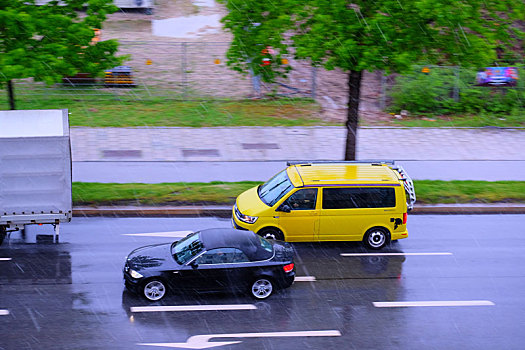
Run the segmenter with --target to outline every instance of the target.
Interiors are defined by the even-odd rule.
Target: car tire
[[[154,278],[148,280],[143,283],[141,289],[141,293],[147,300],[152,301],[159,301],[165,296],[167,292],[167,288],[165,282],[159,279]]]
[[[380,227],[375,227],[368,230],[364,236],[363,242],[366,247],[370,249],[377,250],[381,249],[387,245],[390,241],[390,236],[389,232],[385,229]]]
[[[259,235],[264,238],[269,239],[279,240],[284,241],[284,237],[281,231],[276,228],[266,228],[259,231],[258,234]]]
[[[274,289],[273,283],[272,282],[268,277],[262,276],[255,279],[250,288],[250,292],[253,297],[259,300],[262,300],[268,298],[272,293]]]
[[[6,236],[6,231],[5,227],[1,226],[0,227],[0,245],[2,244]]]

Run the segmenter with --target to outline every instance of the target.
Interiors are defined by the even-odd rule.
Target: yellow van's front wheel
[[[279,229],[272,227],[266,227],[268,228],[264,228],[257,232],[257,234],[267,239],[271,239],[284,241],[284,237],[282,233]]]
[[[368,230],[364,236],[363,242],[365,246],[371,249],[377,250],[382,248],[389,243],[390,239],[390,235],[387,229],[379,227],[375,227]]]

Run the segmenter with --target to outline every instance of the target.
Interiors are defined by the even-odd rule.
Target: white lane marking
[[[492,306],[496,305],[492,302],[487,300],[471,300],[469,301],[419,301],[397,302],[373,302],[373,306],[381,308],[404,307],[442,307],[465,306]]]
[[[0,309],[0,316],[1,316],[9,315],[9,313],[10,315],[9,310],[4,309]]]
[[[316,277],[314,276],[298,276],[293,280],[296,282],[312,282],[316,281]]]
[[[169,232],[163,232],[143,233],[128,234],[124,234],[122,235],[131,236],[135,236],[154,237],[164,237],[181,238],[186,236],[189,234],[195,232],[193,231],[171,231]]]
[[[325,330],[323,331],[306,331],[284,332],[249,333],[220,334],[197,335],[189,337],[185,343],[138,343],[138,345],[175,348],[198,349],[202,349],[240,343],[243,341],[208,342],[212,338],[244,338],[267,337],[316,337],[337,336],[341,336],[341,333],[337,330]]]
[[[363,256],[436,256],[449,255],[453,255],[452,253],[448,252],[431,252],[427,253],[341,253],[340,255],[344,257]]]
[[[217,311],[240,310],[250,310],[257,309],[256,305],[250,304],[232,304],[230,305],[193,305],[171,306],[154,306],[132,307],[131,306],[130,311],[135,313],[140,312],[159,312],[172,311],[176,312],[181,311]]]
[[[0,258],[0,261],[8,261],[12,260],[12,258]]]

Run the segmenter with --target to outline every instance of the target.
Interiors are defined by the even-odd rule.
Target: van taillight
[[[407,222],[407,215],[408,217],[407,213],[404,213],[403,216],[403,224],[406,224]]]
[[[293,270],[294,268],[294,263],[290,263],[292,264],[285,265],[283,268],[284,272],[287,273]]]

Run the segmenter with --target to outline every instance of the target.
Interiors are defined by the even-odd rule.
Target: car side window
[[[317,192],[318,192],[317,188],[308,188],[306,189],[301,189],[292,194],[286,201],[285,204],[289,206],[291,210],[311,210],[315,209],[317,196]]]
[[[200,265],[203,264],[223,264],[230,263],[247,262],[249,261],[247,257],[241,250],[234,248],[216,248],[208,251],[199,257],[196,262]]]

